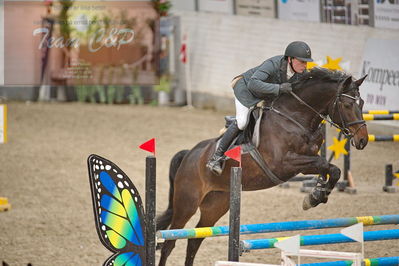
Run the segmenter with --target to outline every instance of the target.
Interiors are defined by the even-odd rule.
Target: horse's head
[[[329,107],[329,115],[332,120],[341,127],[343,128],[344,134],[352,137],[352,143],[358,150],[364,149],[368,142],[368,133],[366,124],[362,116],[362,110],[364,102],[360,96],[359,88],[366,76],[353,82],[351,75],[339,83],[338,89],[336,94],[335,99]]]

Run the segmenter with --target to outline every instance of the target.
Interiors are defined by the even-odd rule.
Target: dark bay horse
[[[282,181],[286,181],[300,173],[320,175],[319,183],[310,194],[304,198],[303,209],[314,207],[321,203],[326,203],[329,195],[340,177],[340,169],[334,165],[327,162],[325,158],[318,155],[323,139],[321,130],[319,126],[323,118],[328,116],[336,126],[352,138],[352,144],[359,150],[364,148],[368,142],[368,134],[365,122],[362,118],[362,107],[363,103],[360,97],[359,88],[365,77],[355,81],[351,77],[341,72],[334,72],[324,69],[316,68],[305,74],[298,82],[293,84],[293,94],[282,95],[274,101],[272,110],[265,108],[260,127],[260,143],[258,149],[270,170]],[[197,227],[204,227],[213,226],[229,209],[229,198],[230,168],[237,165],[231,160],[227,160],[222,176],[216,176],[206,168],[206,163],[214,151],[217,139],[210,139],[201,142],[192,149],[179,152],[172,159],[169,178],[171,183],[168,208],[161,216],[157,217],[157,230],[170,229],[181,229],[196,212],[199,207],[201,214]],[[248,154],[242,154],[242,190],[247,191],[266,189],[278,184],[269,177],[264,172]],[[193,265],[194,258],[204,238],[200,239],[189,239],[187,249],[185,265]],[[166,265],[166,261],[175,245],[175,240],[170,240],[165,242],[162,248],[159,265]]]

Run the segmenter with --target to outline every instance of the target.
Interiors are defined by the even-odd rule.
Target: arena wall
[[[192,83],[193,101],[195,106],[229,111],[233,110],[233,93],[230,87],[230,82],[233,77],[242,73],[248,69],[258,65],[271,56],[282,54],[287,44],[294,40],[304,40],[312,47],[312,57],[316,60],[325,59],[327,55],[333,58],[343,57],[343,61],[350,61],[350,72],[357,78],[359,77],[360,67],[364,46],[368,38],[399,40],[399,30],[378,29],[367,26],[356,26],[308,22],[290,21],[257,17],[186,11],[174,11],[175,15],[180,16],[180,34],[188,33],[189,39],[189,59]],[[179,67],[179,85],[181,89],[185,89],[184,67]]]

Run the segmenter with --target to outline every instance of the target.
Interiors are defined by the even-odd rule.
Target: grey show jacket
[[[243,105],[249,108],[255,105],[262,100],[269,100],[273,99],[279,95],[279,84],[287,82],[292,82],[298,79],[302,74],[295,73],[288,81],[287,78],[287,66],[288,62],[282,54],[268,59],[258,66],[247,71],[239,76],[243,76],[235,85],[233,89],[236,97]]]

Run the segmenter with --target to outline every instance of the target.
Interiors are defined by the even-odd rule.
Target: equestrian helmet
[[[291,42],[286,48],[284,55],[287,57],[293,57],[298,59],[302,61],[311,62],[314,60],[311,57],[311,50],[309,46],[304,42],[300,41],[293,41],[295,42]]]

